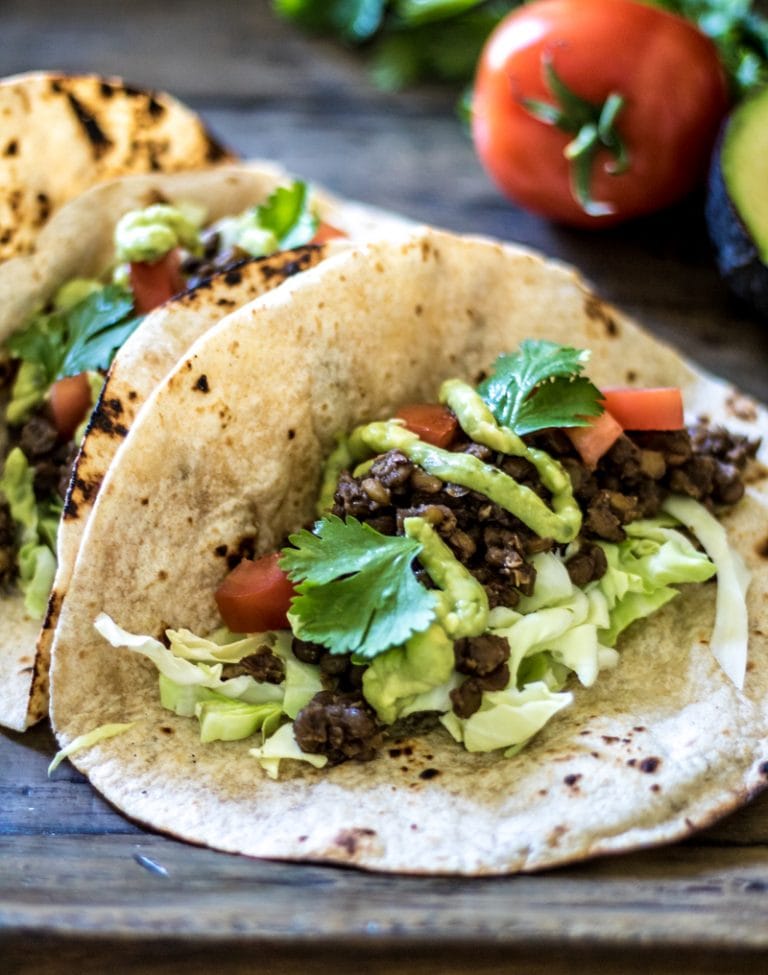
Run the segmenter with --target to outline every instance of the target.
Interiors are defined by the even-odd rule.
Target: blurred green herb
[[[492,29],[510,10],[521,5],[521,0],[323,0],[272,0],[277,13],[312,32],[331,34],[350,45],[365,47],[370,59],[370,68],[374,82],[383,89],[396,90],[424,81],[434,81],[461,86],[471,81],[478,56],[485,40]],[[757,85],[768,83],[768,19],[754,8],[761,3],[754,0],[644,0],[691,20],[717,44],[738,97]]]
[[[424,81],[463,85],[472,78],[479,53],[490,31],[510,10],[520,5],[520,0],[330,0],[321,4],[313,0],[272,0],[276,12],[311,32],[330,34],[353,46],[364,45],[368,53],[371,73],[375,84],[382,89],[397,90]]]
[[[657,5],[696,23],[702,32],[709,36],[717,46],[737,96],[741,96],[754,87],[768,83],[768,19],[754,9],[755,3],[751,0],[657,0]]]

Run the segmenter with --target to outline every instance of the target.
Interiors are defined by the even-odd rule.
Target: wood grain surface
[[[157,972],[373,973],[502,972],[555,975],[589,970],[601,973],[768,972],[768,795],[686,843],[532,876],[476,880],[391,877],[317,866],[259,862],[189,846],[146,832],[121,817],[66,763],[49,779],[45,771],[56,746],[45,724],[23,735],[0,731],[0,950],[3,972]],[[715,271],[697,196],[667,212],[600,235],[557,228],[508,205],[484,176],[454,114],[452,94],[431,87],[396,95],[373,90],[357,55],[326,41],[306,38],[271,14],[267,0],[120,4],[5,0],[0,7],[0,75],[41,67],[118,74],[139,84],[166,88],[202,111],[218,135],[244,155],[269,157],[341,194],[374,203],[447,228],[516,240],[578,266],[602,293],[692,358],[760,399],[768,400],[768,331],[753,315],[732,299]]]

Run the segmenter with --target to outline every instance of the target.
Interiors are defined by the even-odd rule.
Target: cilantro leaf
[[[580,376],[588,355],[585,351],[559,345],[550,341],[529,339],[522,342],[518,352],[499,356],[490,377],[480,384],[478,391],[499,423],[510,428],[520,435],[549,427],[588,426],[589,417],[600,415],[603,411],[600,392],[588,379]]]
[[[133,332],[142,319],[133,315],[133,297],[130,291],[118,285],[109,285],[90,294],[71,308],[37,315],[21,330],[10,337],[4,345],[15,358],[42,366],[47,384],[52,384],[56,379],[86,371],[104,370],[108,368],[115,352]]]
[[[310,206],[310,196],[306,183],[296,180],[291,186],[277,188],[269,197],[265,203],[258,206],[256,212],[258,226],[264,230],[271,231],[276,239],[279,249],[286,250],[309,243],[316,233],[318,221]]]
[[[68,338],[68,347],[58,373],[58,378],[89,370],[105,370],[109,365],[115,352],[126,340],[139,324],[142,318],[133,316],[133,297],[130,291],[118,285],[110,285],[90,295],[73,307],[67,314]]]
[[[350,517],[345,520],[330,515],[316,524],[313,532],[304,530],[288,538],[294,548],[283,548],[280,564],[296,584],[297,594],[290,611],[298,617],[300,637],[327,646],[335,655],[354,651],[358,657],[370,659],[390,648],[402,645],[412,634],[425,630],[436,616],[436,603],[433,595],[418,582],[412,570],[412,563],[422,549],[418,542],[401,536],[386,536]]]
[[[66,349],[67,324],[65,318],[62,314],[54,312],[50,314],[41,313],[35,316],[24,329],[12,335],[6,342],[6,347],[13,356],[23,361],[35,363],[42,366],[47,385],[51,383],[56,376],[61,361]]]

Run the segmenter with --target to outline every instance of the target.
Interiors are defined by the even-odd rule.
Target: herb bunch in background
[[[724,65],[738,97],[753,88],[768,83],[768,18],[753,8],[757,6],[766,9],[766,3],[755,3],[751,0],[659,0],[658,6],[684,17],[697,24],[701,31],[712,38],[719,50]]]
[[[365,47],[374,84],[385,90],[398,90],[420,82],[433,81],[460,86],[471,80],[480,50],[493,27],[511,10],[519,5],[519,0],[326,0],[320,4],[315,0],[273,0],[273,6],[280,15],[297,23],[310,32],[334,35],[348,45]]]
[[[383,89],[396,90],[421,82],[432,81],[461,86],[471,81],[481,48],[492,29],[511,10],[521,5],[521,0],[322,0],[273,0],[275,12],[312,32],[334,35],[348,45],[365,47],[370,59],[370,69],[374,82]],[[768,19],[754,8],[765,6],[760,0],[666,0],[645,0],[650,3],[691,20],[717,44],[737,95],[741,95],[751,88],[768,82]]]

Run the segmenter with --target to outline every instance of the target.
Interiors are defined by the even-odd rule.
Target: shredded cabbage
[[[289,723],[281,726],[277,731],[264,741],[262,746],[251,749],[249,754],[258,759],[260,764],[270,778],[278,779],[280,761],[284,759],[292,759],[306,762],[317,768],[322,768],[327,764],[328,760],[327,756],[308,753],[301,750],[295,738],[293,725]]]
[[[467,719],[458,718],[452,710],[440,717],[441,722],[457,742],[462,742],[469,752],[485,752],[502,748],[512,755],[517,751],[550,720],[555,713],[572,703],[573,694],[552,692],[545,681],[528,684],[521,691],[512,686],[502,691],[484,693],[480,709]]]
[[[704,506],[689,497],[671,496],[664,503],[663,507],[697,537],[716,567],[718,581],[716,599],[715,622],[709,647],[725,673],[738,689],[742,689],[746,672],[748,641],[748,619],[746,596],[750,580],[748,571],[740,556],[730,548],[725,529]]]
[[[126,732],[136,723],[134,721],[129,723],[110,723],[102,725],[73,739],[69,744],[58,751],[49,765],[48,770],[48,776],[58,767],[62,760],[77,751],[90,747],[99,742]]]

